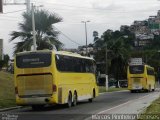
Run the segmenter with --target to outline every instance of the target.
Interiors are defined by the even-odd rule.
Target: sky
[[[93,31],[98,31],[100,37],[106,29],[119,30],[121,25],[131,25],[134,21],[135,20],[144,20],[148,18],[148,17],[152,15],[156,15],[158,10],[160,9],[160,1],[158,0],[82,0],[31,0],[32,3],[37,6],[42,5],[44,6],[38,9],[45,9],[52,13],[56,13],[57,14],[61,17],[63,18],[63,22],[53,25],[54,28],[54,26],[64,34],[60,34],[58,38],[63,43],[65,48],[76,48],[80,45],[85,45],[85,28],[84,23],[80,22],[83,21],[91,21],[87,23],[88,41],[88,43],[93,43]],[[24,11],[25,11],[26,7],[25,5],[4,5],[4,12],[0,14],[0,38],[4,39],[4,53],[9,55],[12,59],[13,55],[14,43],[19,41],[18,39],[12,42],[9,42],[10,37],[10,33],[13,31],[19,31],[18,24],[19,23],[23,22],[23,18],[21,16]],[[13,0],[3,0],[8,2],[12,2]],[[15,0],[15,1],[19,2],[23,2],[23,0]],[[70,40],[64,36],[64,35],[68,36],[71,40]],[[13,12],[15,11],[20,11],[18,12]],[[71,42],[74,41],[76,42]]]

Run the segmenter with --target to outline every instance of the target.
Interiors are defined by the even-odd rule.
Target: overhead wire
[[[70,41],[76,44],[81,46],[83,44],[80,44],[72,39],[61,31],[56,27],[55,26],[53,27],[59,31],[57,32],[59,32]]]

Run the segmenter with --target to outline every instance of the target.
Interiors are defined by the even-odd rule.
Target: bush
[[[4,65],[4,61],[2,60],[0,60],[0,71]]]

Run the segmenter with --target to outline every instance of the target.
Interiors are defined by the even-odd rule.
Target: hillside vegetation
[[[6,72],[0,71],[0,108],[10,107],[15,106],[15,94],[14,90],[15,92],[14,87],[13,74],[8,73]]]

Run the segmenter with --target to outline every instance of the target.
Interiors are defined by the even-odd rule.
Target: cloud
[[[72,39],[81,44],[85,44],[84,24],[81,23],[82,20],[90,20],[91,22],[87,24],[88,32],[88,41],[89,43],[93,41],[92,32],[95,30],[99,32],[100,36],[104,31],[108,29],[112,29],[114,30],[119,29],[120,26],[124,24],[130,25],[135,20],[142,20],[146,19],[151,15],[156,15],[157,11],[160,7],[160,1],[154,0],[82,0],[47,0],[32,0],[36,5],[40,5],[42,4],[44,5],[43,9],[47,9],[51,12],[55,12],[62,17],[64,22],[60,24],[56,25],[60,30]],[[0,37],[4,39],[5,40],[4,44],[5,50],[4,48],[4,52],[10,54],[10,56],[12,55],[14,43],[8,43],[10,36],[9,37],[10,32],[14,30],[18,30],[18,24],[16,24],[23,20],[20,16],[22,12],[14,14],[10,14],[7,16],[13,16],[17,18],[9,17],[11,18],[4,18],[3,16],[3,19],[12,19],[10,20],[4,20],[0,19]],[[68,40],[67,39],[67,38],[62,35],[59,36],[60,41],[64,42],[66,48],[76,48],[78,45]],[[5,12],[13,11],[26,8],[25,6],[5,6]],[[1,14],[0,17],[5,15]]]
[[[110,11],[115,10],[113,11],[121,9],[124,7],[120,5],[117,5],[115,2],[115,0],[108,0],[106,1],[102,0],[100,1],[96,1],[92,3],[92,7],[93,9],[106,10],[112,10]]]

